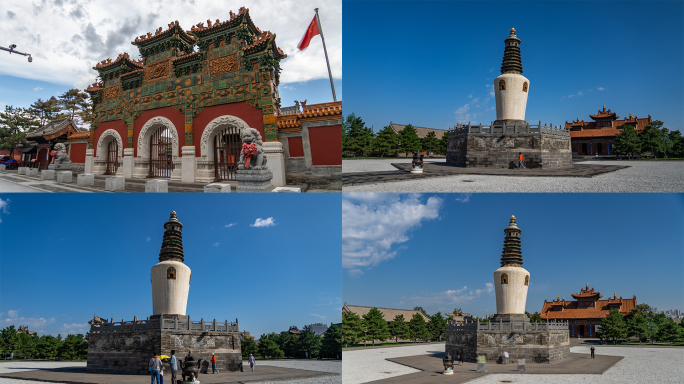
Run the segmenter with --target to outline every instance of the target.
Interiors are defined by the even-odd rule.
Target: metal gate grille
[[[239,129],[235,127],[226,127],[214,137],[214,147],[215,177],[216,181],[229,180],[236,180],[237,163],[239,159],[241,145]]]
[[[171,133],[168,128],[162,126],[153,133],[150,142],[150,170],[149,177],[159,177],[170,178],[173,170],[173,157],[172,138]]]
[[[107,149],[107,159],[106,170],[105,175],[113,175],[117,173],[118,167],[118,145],[115,140],[111,140],[108,144]]]

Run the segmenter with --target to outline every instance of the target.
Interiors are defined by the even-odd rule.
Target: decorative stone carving
[[[96,158],[99,160],[107,160],[107,151],[103,151],[102,149],[106,143],[108,143],[110,138],[117,141],[117,158],[121,158],[123,157],[122,153],[123,149],[123,142],[121,137],[117,131],[113,129],[108,129],[104,132],[103,132],[98,141],[96,149]]]
[[[217,131],[218,132],[224,125],[234,126],[238,128],[240,132],[251,127],[243,120],[237,117],[229,115],[225,115],[213,119],[205,128],[202,134],[200,142],[200,153],[202,157],[205,157],[209,160],[213,160],[214,155],[210,145],[211,140]]]
[[[232,72],[237,71],[237,58],[236,54],[216,59],[210,61],[210,71],[211,75],[216,75],[228,72]]]
[[[167,279],[176,279],[176,269],[173,267],[169,267],[167,270]]]
[[[104,98],[107,99],[116,98],[120,96],[120,87],[116,86],[108,89],[105,89],[104,94]]]
[[[240,136],[243,144],[238,165],[238,170],[249,169],[258,170],[267,169],[267,160],[262,148],[263,142],[260,133],[255,128],[248,128],[240,131]]]
[[[151,66],[147,68],[147,80],[155,79],[164,76],[168,75],[169,70],[168,65],[169,64],[165,61],[158,64]]]
[[[53,154],[54,159],[53,164],[67,164],[71,163],[69,156],[66,151],[66,146],[62,143],[56,143],[52,150],[57,152],[54,156]]]
[[[173,151],[172,155],[174,160],[178,159],[179,145],[179,140],[177,130],[174,124],[167,118],[160,116],[149,119],[143,126],[139,134],[137,150],[137,157],[141,158],[149,161],[150,139],[155,130],[160,126],[166,126],[169,130],[171,134]]]

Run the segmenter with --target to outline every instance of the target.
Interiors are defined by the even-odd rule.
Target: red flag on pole
[[[311,39],[315,36],[320,34],[319,26],[318,25],[316,15],[314,17],[301,40],[298,45],[298,49],[303,51],[309,46]]]

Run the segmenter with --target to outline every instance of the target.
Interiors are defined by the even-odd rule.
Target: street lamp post
[[[10,54],[14,53],[19,54],[24,56],[28,56],[28,61],[29,63],[32,62],[32,58],[30,54],[24,53],[17,51],[13,50],[16,48],[16,44],[12,44],[8,47],[10,48],[7,48],[0,46],[0,50],[2,50],[10,52]]]

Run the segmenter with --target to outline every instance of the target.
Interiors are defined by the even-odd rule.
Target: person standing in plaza
[[[250,366],[252,370],[252,372],[254,372],[255,360],[255,359],[253,355],[254,354],[250,354],[248,361]]]
[[[458,352],[458,358],[460,362],[460,365],[463,366],[464,362],[464,356],[463,351],[461,348]]]
[[[478,365],[477,368],[476,372],[478,372],[481,370],[479,369],[484,369],[484,372],[487,372],[486,363],[486,355],[480,354],[482,355],[478,355],[477,360]]]
[[[526,362],[525,359],[518,359],[517,373],[518,372],[520,372],[521,367],[524,373],[525,371],[526,373],[526,365],[525,367]]]
[[[518,169],[525,168],[524,164],[523,163],[523,155],[520,151],[519,153],[519,165]]]
[[[158,356],[156,355],[150,360],[149,364],[151,376],[151,384],[155,384],[155,379],[156,377],[156,382],[157,384],[161,384],[160,379],[160,371],[162,368],[162,363]]]
[[[217,368],[217,361],[216,357],[214,353],[212,353],[211,364],[212,362],[212,374],[217,373],[219,373],[219,371]]]
[[[177,367],[177,360],[175,356],[175,350],[171,350],[171,357],[168,362],[170,366],[171,372],[171,376],[172,384],[176,384],[177,380],[176,377],[178,368]]]
[[[13,361],[13,358],[14,354],[12,351],[10,354],[10,360]]]
[[[509,359],[509,353],[506,351],[504,351],[503,354],[504,361],[504,365],[508,363]]]
[[[591,354],[591,358],[594,359],[595,357],[595,348],[592,346],[590,349]]]

